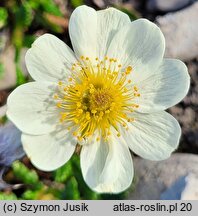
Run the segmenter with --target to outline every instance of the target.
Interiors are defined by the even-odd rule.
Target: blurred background
[[[194,0],[113,0],[20,0],[1,0],[0,3],[0,199],[198,199],[198,82],[198,1]],[[134,162],[135,176],[132,186],[126,192],[116,195],[96,194],[89,189],[83,181],[79,168],[79,157],[75,155],[67,164],[56,171],[48,173],[40,171],[33,167],[28,159],[23,152],[20,141],[20,132],[7,119],[5,115],[6,111],[6,101],[9,94],[18,86],[31,80],[29,75],[25,66],[24,57],[27,50],[38,36],[48,32],[57,36],[71,46],[70,40],[68,34],[68,24],[71,13],[78,6],[84,4],[92,7],[97,10],[106,8],[112,6],[128,14],[132,20],[143,17],[155,22],[161,29],[164,34],[166,42],[166,57],[177,58],[183,60],[188,67],[191,78],[191,87],[189,92],[182,102],[168,110],[179,122],[182,128],[182,135],[179,148],[168,160],[160,162],[153,162],[142,159],[135,156]]]

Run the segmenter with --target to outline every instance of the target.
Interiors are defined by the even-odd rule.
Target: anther
[[[81,103],[80,102],[76,102],[78,103],[76,104],[78,108],[81,107]]]
[[[90,120],[90,113],[88,112],[86,112],[86,119],[89,120]]]
[[[76,131],[72,133],[74,135],[72,136],[77,136],[77,132]]]
[[[77,125],[79,122],[79,120],[75,118],[74,117],[74,121]]]
[[[82,137],[81,136],[77,136],[77,139],[80,141],[82,141]]]
[[[132,87],[135,89],[133,90],[137,92],[138,90],[137,86]]]
[[[95,114],[96,112],[97,114],[97,110],[91,110],[91,113]]]
[[[54,99],[58,99],[58,95],[56,93],[53,97]]]
[[[127,126],[126,123],[123,123],[122,126],[125,127]]]
[[[56,106],[59,108],[61,108],[61,103],[57,103]]]
[[[132,72],[132,67],[130,66],[129,65],[126,69],[125,73],[126,75],[130,74],[131,70]]]
[[[109,137],[111,134],[111,132],[109,130],[107,134]]]
[[[93,92],[94,94],[94,90],[95,91],[92,87],[89,92],[92,94]]]

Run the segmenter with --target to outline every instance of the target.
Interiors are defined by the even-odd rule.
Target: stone
[[[173,13],[168,13],[167,15],[163,16],[159,16],[156,18],[156,22],[162,31],[165,37],[166,44],[165,57],[177,58],[182,60],[185,61],[190,60],[197,57],[198,55],[198,30],[197,26],[198,20],[198,2],[195,3],[189,7],[180,11]]]
[[[181,195],[186,186],[186,176],[181,176],[183,177],[180,177],[177,181],[173,183],[173,185],[163,192],[160,197],[161,200],[179,200],[181,199]]]
[[[181,196],[181,200],[198,200],[198,175],[190,174],[186,177],[185,181],[186,179],[186,185],[183,191],[182,192]]]
[[[8,29],[3,29],[5,30],[0,31],[0,53],[4,50],[9,38],[9,35],[8,31],[9,33]]]
[[[128,198],[130,200],[158,200],[160,199],[162,193],[170,187],[183,176],[187,176],[189,173],[193,174],[197,176],[198,174],[198,156],[193,154],[181,153],[174,153],[169,159],[162,161],[151,161],[147,160],[137,157],[134,158],[134,163],[135,177],[136,181],[133,191],[129,193]]]
[[[195,1],[197,0],[148,0],[146,6],[147,10],[151,12],[159,11],[163,12],[167,12],[179,10],[191,4]]]
[[[3,74],[0,80],[0,90],[3,90],[9,88],[15,87],[16,83],[16,72],[15,57],[15,52],[14,47],[10,45],[2,52],[0,57],[1,61],[2,64],[3,62],[4,70]],[[28,73],[25,64],[25,54],[27,50],[28,49],[24,48],[21,50],[20,57],[20,66],[25,75]]]
[[[4,106],[0,106],[0,118],[4,117],[6,114],[7,109],[7,105],[2,105]]]
[[[122,0],[93,0],[93,2],[97,7],[102,8],[108,7],[112,5],[121,5],[123,3]]]
[[[11,47],[6,48],[2,54],[1,57],[1,61],[3,64],[4,70],[2,78],[0,80],[0,90],[3,90],[7,88],[14,87],[16,83],[16,77],[15,66],[14,59],[15,55],[14,48],[10,46]]]
[[[192,126],[194,122],[196,115],[195,111],[190,107],[188,107],[184,110],[184,114],[181,118],[180,121],[182,124]]]
[[[198,176],[194,174],[189,173],[187,176],[183,176],[177,180],[174,184],[161,194],[160,198],[163,200],[198,200]]]

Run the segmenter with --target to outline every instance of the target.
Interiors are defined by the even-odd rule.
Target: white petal
[[[123,27],[115,36],[112,41],[108,50],[107,55],[112,58],[116,58],[123,66],[123,67],[132,66],[133,70],[132,74],[131,79],[135,82],[139,81],[148,77],[151,72],[157,68],[160,64],[164,55],[165,45],[164,37],[160,30],[156,25],[149,21],[145,19],[139,19],[134,21],[130,24]]]
[[[176,119],[173,116],[163,111],[158,113],[148,114],[142,114],[134,113],[135,122],[128,124],[129,130],[125,132],[124,138],[125,138],[127,143],[131,150],[140,156],[146,159],[153,160],[162,160],[167,159],[170,155],[178,146],[181,133],[181,129]]]
[[[140,105],[138,111],[143,112],[154,112],[166,109],[176,104],[182,100],[186,95],[189,89],[190,79],[187,68],[184,63],[178,60],[172,59],[165,59],[161,65],[158,70],[145,80],[137,84],[141,96],[134,101]]]
[[[74,64],[77,60],[75,59],[73,51],[62,41],[60,40],[56,37],[50,34],[45,34],[41,36],[32,44],[32,48],[27,51],[25,58],[27,68],[30,74],[34,80],[41,81],[54,81],[61,80],[67,77],[70,72],[73,62]]]
[[[71,157],[75,151],[76,141],[71,135],[69,135],[68,131],[64,129],[60,129],[58,130],[53,132],[49,134],[35,136],[23,134],[22,137],[22,142],[24,149],[34,166],[44,171],[51,171],[56,169],[60,167],[66,163]]]
[[[7,115],[10,120],[14,122],[19,129],[25,133],[36,134],[34,135],[43,134],[53,131],[56,127],[59,119],[57,109],[53,100],[53,91],[57,86],[53,84],[48,82],[32,82],[20,86],[17,88],[9,95],[7,103],[8,108],[7,109]]]
[[[119,138],[115,135],[112,135],[108,142],[103,141],[105,140],[97,141],[94,137],[89,144],[82,147],[81,156],[81,167],[83,175],[85,181],[91,189],[97,192],[102,193],[118,193],[123,191],[127,189],[130,185],[132,181],[133,177],[133,170],[132,159],[128,147],[125,142],[123,138]]]
[[[114,8],[107,8],[109,9],[101,10],[97,11],[98,18],[97,29],[97,35],[98,53],[98,57],[101,59],[103,59],[106,54],[106,52],[112,40],[115,35],[123,26],[131,23],[130,19],[128,15]]]
[[[94,58],[96,57],[96,48],[97,42],[96,44],[97,39],[96,35],[97,29],[97,14],[95,10],[91,8],[84,5],[85,6],[80,6],[75,9],[70,18],[69,27],[69,32],[73,48],[75,52],[75,53],[78,57],[83,56]]]

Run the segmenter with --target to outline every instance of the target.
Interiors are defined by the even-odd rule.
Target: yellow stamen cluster
[[[111,135],[110,130],[113,126],[117,131],[117,136],[120,137],[119,126],[121,126],[127,129],[127,123],[134,121],[130,114],[132,112],[140,106],[132,102],[135,97],[140,97],[137,86],[132,85],[131,79],[129,79],[133,67],[129,66],[123,71],[121,71],[122,65],[118,63],[117,59],[105,57],[101,62],[98,57],[91,61],[89,57],[81,56],[81,60],[73,65],[71,69],[71,77],[64,81],[59,81],[58,86],[58,90],[54,97],[57,106],[60,110],[60,122],[71,126],[67,129],[72,130],[73,137],[74,136],[81,140],[94,134],[97,129],[100,135],[95,140],[99,141],[101,136],[106,139]]]

